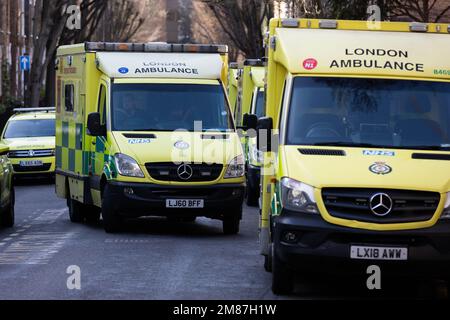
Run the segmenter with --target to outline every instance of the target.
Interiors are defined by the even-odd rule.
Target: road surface
[[[196,300],[215,299],[261,300],[278,299],[380,298],[435,297],[437,291],[442,290],[435,282],[410,280],[384,282],[382,292],[369,292],[363,276],[350,279],[338,279],[325,275],[302,278],[294,295],[287,297],[278,297],[273,295],[270,288],[271,274],[264,271],[262,258],[258,253],[257,229],[258,225],[258,209],[246,207],[239,236],[223,236],[221,222],[201,218],[195,223],[175,223],[159,218],[152,218],[129,221],[124,231],[115,235],[106,234],[100,224],[74,224],[69,221],[66,203],[55,196],[54,185],[47,180],[36,180],[20,181],[16,187],[16,226],[11,229],[0,229],[0,299],[192,299]],[[80,289],[68,289],[68,269],[71,265],[81,270]]]

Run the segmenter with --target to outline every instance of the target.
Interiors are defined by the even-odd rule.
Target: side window
[[[74,85],[72,84],[66,84],[64,87],[64,101],[65,111],[68,112],[73,112],[74,110],[74,95],[75,97],[74,90]]]
[[[100,113],[101,117],[101,123],[102,125],[106,124],[106,87],[102,84],[100,87],[99,95],[98,108],[98,112]]]

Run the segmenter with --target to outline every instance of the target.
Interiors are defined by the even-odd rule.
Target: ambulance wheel
[[[248,187],[247,186],[247,191],[246,204],[249,206],[253,207],[257,207],[259,203],[259,190],[254,188]],[[249,185],[248,183],[247,185]]]
[[[270,272],[268,273],[272,272],[272,255],[270,254],[264,256],[264,267],[265,271]]]
[[[226,235],[235,235],[239,233],[240,229],[240,223],[242,215],[242,207],[238,212],[232,215],[225,217],[223,221],[223,233]]]
[[[116,211],[112,205],[111,201],[104,196],[102,199],[102,205],[101,214],[103,219],[103,223],[104,229],[106,233],[116,233],[120,231],[122,226],[123,221]],[[108,185],[106,185],[103,194],[108,194]]]
[[[271,252],[272,258],[272,292],[276,295],[291,294],[294,288],[294,278],[291,270],[289,270],[277,256],[272,244],[272,254]]]
[[[67,205],[69,209],[69,213],[70,221],[74,223],[81,223],[84,221],[83,210],[83,205],[79,202],[75,200],[70,198],[71,199],[67,199]]]
[[[12,189],[11,192],[11,197],[10,202],[3,212],[1,212],[0,217],[0,222],[1,226],[7,228],[11,228],[14,226],[15,220],[15,210],[14,212],[15,196],[14,189]]]
[[[99,222],[101,214],[101,209],[95,206],[89,206],[86,211],[85,217],[87,222],[93,224],[95,224]]]

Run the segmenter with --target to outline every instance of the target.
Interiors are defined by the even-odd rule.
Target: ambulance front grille
[[[176,164],[169,162],[171,163],[147,163],[146,166],[147,170],[152,178],[159,181],[184,182],[204,182],[213,181],[217,180],[220,176],[223,169],[223,165],[215,164],[211,165],[203,163],[204,164],[190,164],[188,165],[191,169],[188,168],[188,175],[183,169],[185,168],[180,169],[180,164]],[[180,177],[179,173],[183,173]],[[190,172],[192,174],[189,178]]]
[[[11,151],[8,153],[8,157],[11,158],[32,158],[45,157],[49,157],[54,156],[54,152],[53,149],[42,149],[38,150],[17,150]]]
[[[329,214],[334,217],[349,220],[354,220],[363,222],[383,224],[420,222],[431,220],[436,211],[440,201],[440,194],[435,192],[412,191],[408,190],[351,188],[324,188],[322,191],[322,198],[325,206]]]
[[[13,168],[14,172],[20,173],[33,172],[46,172],[50,170],[51,166],[50,162],[49,164],[44,164],[40,166],[35,166],[25,167],[18,165],[13,165]]]

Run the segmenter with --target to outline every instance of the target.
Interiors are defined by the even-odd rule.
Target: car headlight
[[[444,206],[444,210],[441,216],[441,219],[450,219],[450,192],[448,192],[446,196],[446,201]]]
[[[228,165],[224,178],[236,178],[243,177],[245,174],[245,163],[243,155],[240,155],[232,160]]]
[[[250,152],[250,156],[253,161],[257,163],[262,163],[264,160],[264,153],[257,149],[256,145],[250,145],[249,152]]]
[[[314,188],[308,185],[290,178],[283,178],[281,181],[281,196],[283,207],[291,210],[315,214],[319,213],[315,199],[314,192]]]
[[[136,161],[132,158],[131,157],[124,154],[116,154],[115,157],[115,163],[118,171],[120,175],[125,176],[132,177],[145,178],[144,174]]]

